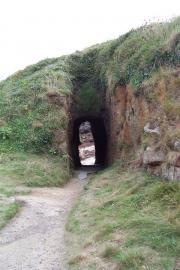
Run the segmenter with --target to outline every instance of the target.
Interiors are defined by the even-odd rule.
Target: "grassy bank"
[[[70,176],[70,172],[68,168],[68,164],[66,162],[65,157],[64,159],[58,156],[43,155],[39,155],[27,153],[17,152],[19,153],[6,153],[0,154],[1,165],[0,168],[0,177],[7,177],[11,179],[13,183],[18,184],[29,186],[41,186],[39,187],[48,186],[60,186],[66,183]]]
[[[179,200],[180,198],[179,184],[176,182],[168,182],[157,179],[142,172],[128,171],[124,171],[115,166],[100,173],[95,176],[90,178],[74,208],[70,214],[67,226],[67,241],[70,255],[69,264],[69,269],[103,269],[101,270],[110,269],[133,270],[137,269],[162,270],[176,269],[180,252],[180,226]]]
[[[67,165],[66,168],[66,161],[61,159],[57,156],[43,155],[39,155],[24,153],[18,152],[20,153],[1,153],[0,156],[0,228],[6,225],[7,222],[16,214],[20,207],[20,204],[19,204],[13,200],[13,197],[18,194],[23,194],[27,192],[25,188],[21,186],[26,186],[30,187],[37,186],[41,187],[46,186],[60,186],[66,183],[70,177],[70,173]]]
[[[17,194],[16,185],[18,185],[19,184],[15,181],[14,181],[6,175],[5,174],[3,175],[0,174],[0,229],[4,227],[11,218],[13,218],[20,208],[21,205],[14,200],[14,196]],[[0,157],[0,171],[2,168],[2,161]]]
[[[13,218],[20,208],[20,204],[19,204],[15,202],[9,203],[7,204],[6,202],[2,201],[0,201],[0,229],[4,227],[11,218]],[[1,193],[0,196],[2,195]]]

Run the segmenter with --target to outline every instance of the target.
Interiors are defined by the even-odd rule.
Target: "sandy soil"
[[[16,199],[25,203],[20,212],[0,233],[0,270],[63,270],[67,269],[66,264],[64,260],[65,256],[64,229],[68,213],[72,205],[75,198],[81,189],[83,182],[80,176],[79,180],[76,178],[63,188],[33,188],[31,195],[19,196]]]

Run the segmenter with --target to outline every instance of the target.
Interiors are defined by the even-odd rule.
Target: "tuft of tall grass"
[[[169,270],[173,269],[180,252],[180,209],[179,205],[180,195],[180,183],[175,181],[170,182],[150,175],[142,171],[136,171],[130,170],[126,171],[117,164],[100,173],[89,180],[87,184],[88,188],[85,188],[71,213],[68,221],[67,230],[68,247],[70,251],[78,255],[86,251],[86,259],[87,267],[93,263],[91,251],[95,250],[93,256],[97,257],[97,269],[105,269],[112,268],[116,265],[115,269],[131,270],[148,269],[154,269],[159,270],[164,269]],[[78,262],[78,269],[84,269],[84,262]],[[75,269],[75,266],[70,266],[70,269]],[[91,243],[86,247],[88,241]],[[109,188],[107,193],[107,183]]]

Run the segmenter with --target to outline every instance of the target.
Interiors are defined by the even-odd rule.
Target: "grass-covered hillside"
[[[68,269],[77,270],[109,270],[166,270],[179,269],[180,263],[179,259],[180,249],[180,186],[179,182],[170,182],[157,178],[153,177],[142,171],[127,169],[130,166],[117,164],[112,167],[105,170],[90,178],[70,214],[67,226],[66,240],[68,245],[68,261],[69,265]]]
[[[157,76],[165,77],[170,82],[165,102],[162,104],[168,112],[174,111],[173,117],[178,115],[179,109],[178,103],[173,105],[176,97],[179,98],[176,92],[179,84],[179,73],[176,72],[180,64],[180,16],[168,22],[151,24],[131,31],[114,40],[108,41],[102,44],[98,44],[80,52],[78,51],[71,55],[58,58],[44,60],[36,64],[29,66],[23,70],[19,71],[0,83],[0,178],[12,177],[21,178],[23,183],[30,185],[54,185],[61,184],[67,181],[69,177],[68,157],[66,151],[66,131],[68,120],[68,107],[66,103],[68,97],[74,97],[70,100],[75,102],[81,111],[98,111],[102,102],[101,98],[105,92],[109,95],[113,95],[116,85],[132,84],[134,93],[138,96],[145,95],[152,103],[159,98],[158,91],[156,94]],[[174,93],[172,98],[168,92],[172,84]],[[176,74],[176,86],[172,78],[171,73]],[[52,168],[55,168],[56,175],[52,174]],[[176,138],[179,133],[175,132]],[[146,91],[143,89],[146,84]],[[169,104],[166,100],[172,101]],[[162,103],[162,99],[158,102]],[[61,143],[62,147],[58,147]],[[148,78],[148,83],[145,83]]]
[[[0,149],[7,149],[32,151],[38,153],[43,151],[47,152],[52,150],[50,145],[53,134],[53,130],[66,128],[66,115],[63,109],[57,104],[51,104],[48,100],[47,93],[57,92],[62,95],[66,95],[70,93],[72,87],[70,78],[67,72],[65,57],[57,59],[49,59],[42,61],[37,64],[28,67],[24,70],[16,73],[0,84]]]
[[[75,77],[76,81],[87,82],[93,87],[100,90],[110,88],[109,91],[113,91],[114,87],[119,84],[127,84],[130,82],[133,84],[136,91],[140,91],[140,88],[143,81],[147,79],[162,66],[173,66],[171,67],[179,66],[180,56],[180,17],[177,17],[170,22],[164,23],[157,23],[140,27],[139,29],[133,30],[121,36],[117,39],[93,46],[81,52],[78,52],[69,56],[70,66],[70,71]]]
[[[143,81],[150,78],[152,74],[156,72],[162,66],[175,68],[180,65],[180,16],[170,22],[164,23],[157,23],[132,30],[126,34],[114,40],[106,42],[102,44],[93,46],[81,52],[77,52],[71,55],[54,59],[47,59],[18,72],[0,83],[0,151],[7,149],[31,151],[36,152],[55,152],[51,144],[54,134],[54,130],[60,129],[65,130],[67,122],[67,115],[59,105],[48,102],[47,93],[56,92],[66,96],[78,85],[80,89],[79,97],[78,101],[82,110],[98,109],[99,105],[98,93],[106,90],[113,92],[114,87],[119,84],[128,84],[130,81],[134,86],[135,93],[139,95],[142,91],[141,86]]]

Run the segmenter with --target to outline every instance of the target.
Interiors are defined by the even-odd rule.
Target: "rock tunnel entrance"
[[[92,132],[92,138],[89,134],[89,142],[93,143],[94,145],[94,164],[90,164],[96,166],[105,166],[107,162],[107,134],[105,126],[104,119],[100,117],[90,117],[86,116],[88,117],[82,117],[78,118],[73,121],[71,121],[69,129],[69,153],[72,163],[73,167],[80,167],[86,165],[82,163],[81,156],[81,152],[80,150],[82,142],[82,134],[87,132]]]

